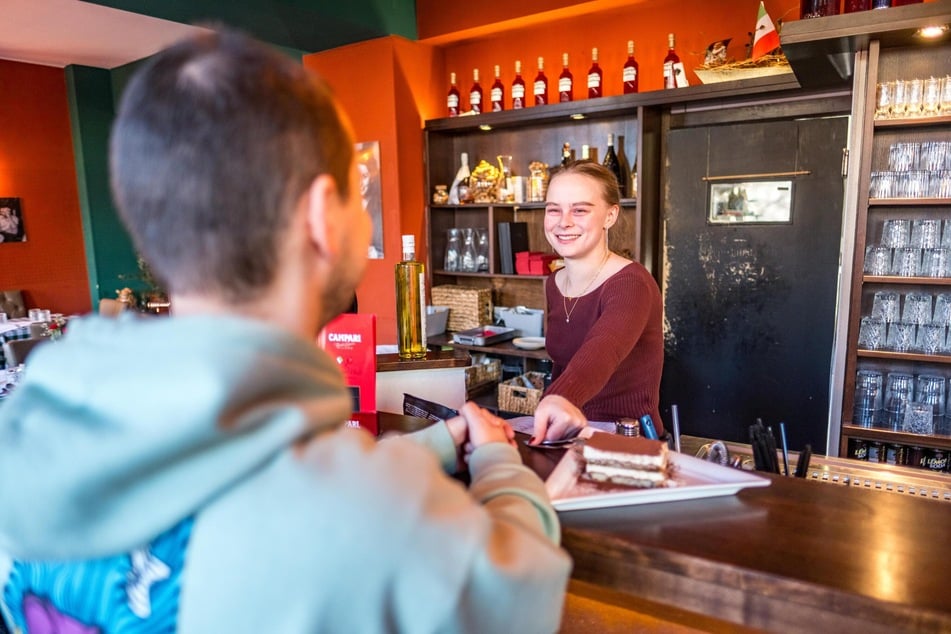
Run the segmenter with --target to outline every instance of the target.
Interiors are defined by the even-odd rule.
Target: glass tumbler
[[[881,423],[887,428],[897,431],[901,426],[908,404],[912,401],[914,389],[914,378],[911,374],[896,372],[892,372],[887,374],[883,404],[884,406],[884,417]]]
[[[914,402],[925,403],[932,406],[932,419],[933,425],[937,428],[942,428],[946,412],[946,381],[945,377],[938,375],[919,375],[916,380]]]
[[[916,78],[907,81],[905,113],[907,117],[916,117],[920,116],[921,112],[923,97],[923,80]]]
[[[883,407],[883,378],[881,372],[872,370],[858,370],[856,378],[855,394],[853,412],[853,424],[866,427],[871,427],[880,419]]]
[[[939,102],[939,107],[941,115],[951,113],[951,75],[947,75],[941,80]]]
[[[882,319],[868,316],[861,318],[858,340],[858,348],[865,350],[878,350],[883,348],[885,343],[886,328],[886,324]]]
[[[922,248],[935,248],[941,245],[941,221],[938,219],[915,219],[912,224],[912,228],[910,246]]]
[[[934,77],[930,77],[924,81],[922,101],[922,114],[926,116],[934,116],[940,113],[940,104],[941,80]]]
[[[917,324],[905,321],[888,323],[887,332],[887,348],[892,351],[904,353],[909,352],[913,350],[916,342],[916,334]]]
[[[951,249],[944,247],[929,249],[924,249],[923,254],[921,270],[921,276],[940,278],[947,277],[951,263]]]
[[[947,326],[951,325],[951,294],[947,293],[941,293],[936,296],[933,318],[933,323],[939,324],[943,326]]]
[[[902,316],[902,321],[919,325],[932,323],[932,303],[933,297],[930,293],[910,292],[905,295]]]
[[[874,295],[873,300],[873,304],[871,316],[882,320],[887,323],[896,322],[900,320],[900,294],[894,291],[877,291]]]
[[[888,119],[891,115],[891,109],[894,93],[894,86],[893,82],[882,82],[877,85],[876,102],[876,107],[874,115],[874,119]]]
[[[892,248],[897,248],[910,246],[911,228],[911,222],[909,219],[889,218],[884,221],[883,226],[882,239],[881,243],[886,246]]]
[[[943,325],[930,323],[931,324],[923,324],[918,326],[917,338],[915,347],[920,352],[927,354],[938,354],[945,346],[945,328]]]
[[[931,405],[926,403],[910,402],[907,406],[901,424],[901,431],[907,433],[930,435],[934,430],[933,409]]]
[[[891,267],[891,249],[886,246],[878,245],[867,246],[866,253],[864,271],[867,275],[881,276],[888,275]]]
[[[921,249],[914,247],[902,247],[896,249],[894,253],[892,274],[903,277],[914,277],[919,275],[921,260]]]

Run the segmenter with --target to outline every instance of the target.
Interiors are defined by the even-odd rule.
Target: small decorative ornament
[[[67,321],[63,316],[53,316],[50,321],[44,324],[44,336],[49,337],[51,341],[56,341],[62,337],[65,333]]]

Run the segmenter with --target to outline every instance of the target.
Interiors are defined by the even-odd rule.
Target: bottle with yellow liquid
[[[427,349],[426,334],[425,275],[424,264],[415,260],[415,235],[402,235],[403,259],[395,267],[397,305],[398,353],[401,359],[420,359],[426,356]]]

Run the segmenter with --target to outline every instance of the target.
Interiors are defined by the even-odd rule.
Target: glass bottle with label
[[[544,62],[543,57],[538,57],[538,72],[533,83],[534,106],[546,105],[549,103],[548,92],[548,82],[547,77],[544,72]]]
[[[615,177],[618,183],[621,197],[625,197],[626,184],[626,180],[622,175],[620,163],[614,147],[614,134],[609,134],[607,147],[603,162],[603,166],[609,169]]]
[[[451,117],[459,116],[460,94],[456,82],[456,73],[452,72],[450,75],[450,88],[447,97],[447,114]]]
[[[479,82],[479,71],[477,68],[473,70],[473,83],[469,92],[469,102],[471,111],[476,114],[480,114],[482,111],[482,107],[483,91]]]
[[[563,64],[563,68],[559,76],[558,82],[559,102],[568,102],[573,101],[573,76],[569,69],[568,62],[568,54],[564,52],[562,58]]]
[[[415,260],[415,237],[411,235],[402,235],[403,259],[395,267],[397,306],[398,356],[404,359],[420,359],[426,356],[427,347],[426,338],[425,273],[423,264]]]
[[[500,78],[500,66],[495,64],[494,69],[495,79],[490,89],[490,109],[492,112],[496,112],[504,110],[504,86]]]
[[[603,96],[603,74],[598,62],[598,48],[592,48],[592,64],[588,72],[587,76],[588,98],[597,98]]]
[[[622,75],[623,79],[623,94],[638,93],[639,75],[639,65],[635,58],[634,49],[634,43],[632,40],[627,43],[628,53],[628,57],[623,67]]]
[[[520,60],[515,60],[515,76],[513,80],[511,89],[512,95],[512,109],[520,109],[526,107],[526,85],[524,80],[521,75],[521,64]]]
[[[680,83],[678,80],[678,74],[684,73],[683,65],[675,50],[675,42],[673,33],[668,33],[668,42],[669,48],[663,64],[664,89],[676,88]]]

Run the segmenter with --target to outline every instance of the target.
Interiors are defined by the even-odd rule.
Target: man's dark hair
[[[286,56],[240,33],[219,29],[185,40],[154,56],[133,78],[124,93],[112,133],[110,169],[113,193],[122,218],[133,236],[139,251],[174,293],[212,293],[234,302],[251,299],[271,283],[277,271],[280,246],[296,203],[318,175],[329,174],[344,197],[348,195],[349,171],[354,150],[352,138],[325,83]]]

